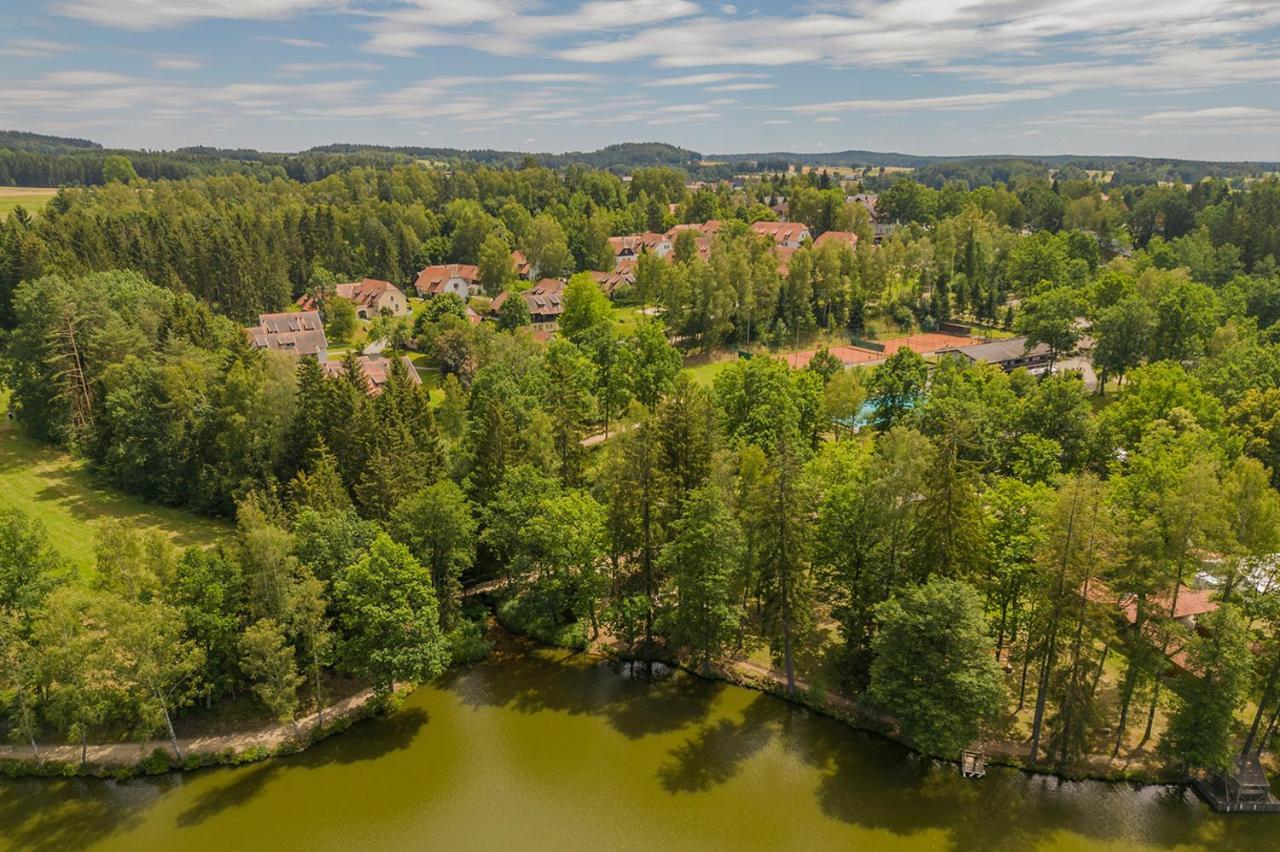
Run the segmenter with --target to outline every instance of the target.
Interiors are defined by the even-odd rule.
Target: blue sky
[[[1280,159],[1280,1],[1264,0],[819,0],[804,3],[684,0],[0,0],[0,127],[89,137],[109,145],[155,148],[200,144],[290,151],[333,141],[549,151],[588,149],[620,141],[666,141],[709,153],[771,150],[828,151],[855,148],[931,154],[1024,153],[1132,154],[1220,159]]]

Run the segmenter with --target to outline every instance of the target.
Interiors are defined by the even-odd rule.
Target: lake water
[[[514,646],[471,670],[455,672],[414,694],[394,717],[368,721],[295,757],[246,766],[114,783],[92,780],[0,780],[0,849],[238,850],[353,849],[531,850],[844,849],[1280,849],[1280,818],[1216,815],[1182,789],[1064,782],[996,768],[980,781],[964,781],[954,766],[936,766],[889,742],[756,692],[679,675],[648,683],[565,653]]]

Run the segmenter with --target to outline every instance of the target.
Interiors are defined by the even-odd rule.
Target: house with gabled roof
[[[750,227],[753,232],[760,235],[769,237],[780,247],[794,249],[800,248],[803,242],[811,239],[811,233],[806,225],[796,222],[781,222],[759,221],[754,223]]]
[[[853,232],[826,231],[814,240],[814,247],[819,248],[828,244],[835,243],[848,248],[852,251],[856,251],[858,240],[857,234]]]
[[[365,278],[359,282],[343,283],[335,286],[334,295],[352,302],[356,310],[356,315],[362,319],[372,319],[383,315],[400,317],[407,315],[410,311],[407,299],[402,291],[387,281]],[[296,302],[302,310],[313,310],[317,308],[316,300],[311,295],[304,295]]]
[[[259,318],[259,324],[244,329],[248,342],[255,348],[286,353],[291,355],[317,357],[322,362],[327,358],[327,340],[319,312],[312,310],[261,314]]]
[[[388,380],[392,364],[391,360],[380,355],[361,355],[356,359],[366,383],[366,392],[371,396],[379,395]],[[329,378],[339,378],[345,374],[345,366],[343,361],[326,361],[322,363],[323,373]],[[421,385],[421,378],[411,361],[406,356],[401,356],[400,361],[405,366],[410,382],[415,385]]]
[[[490,310],[495,316],[509,298],[520,298],[524,300],[529,311],[531,326],[538,331],[551,331],[558,327],[559,320],[564,311],[564,291],[567,283],[561,279],[542,279],[529,290],[521,292],[505,291],[497,296],[491,304]]]
[[[446,293],[453,293],[466,301],[471,295],[478,295],[481,291],[478,266],[469,264],[429,265],[419,273],[414,284],[415,290],[420,297],[429,298]]]

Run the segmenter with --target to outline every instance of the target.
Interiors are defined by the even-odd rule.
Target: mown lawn
[[[730,357],[722,360],[687,366],[682,371],[699,384],[707,386],[711,385],[717,375],[735,361],[735,358]]]
[[[16,508],[41,521],[55,546],[83,572],[92,568],[94,534],[99,526],[113,520],[124,520],[142,530],[159,530],[178,546],[211,544],[231,531],[230,524],[200,517],[181,510],[157,506],[93,483],[83,463],[54,448],[29,439],[4,414],[0,414],[0,509]],[[0,390],[0,412],[7,411],[8,392]]]
[[[39,213],[55,195],[57,190],[53,188],[0,187],[0,220],[6,218],[15,207],[21,206],[29,213],[34,215]]]

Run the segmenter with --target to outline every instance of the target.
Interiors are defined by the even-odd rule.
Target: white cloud
[[[776,89],[777,85],[765,83],[737,83],[721,85],[711,86],[706,87],[706,91],[713,92],[736,92],[766,90]]]
[[[281,64],[278,69],[279,73],[286,76],[296,76],[342,70],[374,71],[381,70],[383,66],[374,63],[364,62],[293,62]]]
[[[12,39],[0,47],[0,55],[28,58],[37,58],[58,55],[71,50],[72,46],[64,43],[42,39]]]
[[[62,0],[54,5],[55,10],[66,16],[84,19],[105,26],[135,29],[155,29],[181,25],[204,19],[261,19],[280,18],[301,12],[338,7],[341,0]]]
[[[48,73],[41,78],[43,82],[59,85],[72,86],[83,86],[87,87],[120,84],[131,82],[129,77],[112,72],[85,70],[68,70]]]
[[[706,73],[663,78],[646,81],[643,85],[647,87],[666,87],[704,85],[738,79],[768,77],[764,74],[751,74],[736,72],[710,72]]]
[[[1001,92],[992,92],[904,99],[860,99],[796,105],[780,108],[787,111],[808,114],[861,111],[894,112],[912,111],[926,109],[969,109],[1020,101],[1041,100],[1053,97],[1053,91],[1042,89],[1030,89]]]
[[[181,71],[196,70],[201,68],[202,64],[200,61],[186,57],[164,57],[154,60],[152,64],[156,68],[162,70]]]

